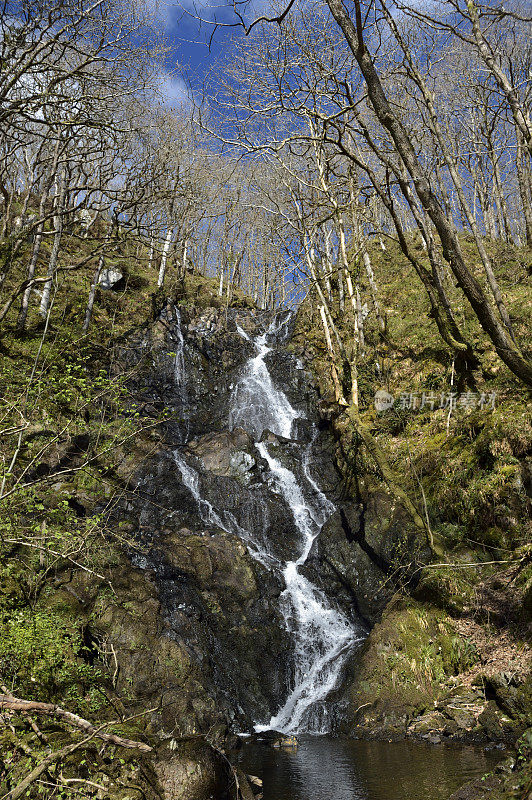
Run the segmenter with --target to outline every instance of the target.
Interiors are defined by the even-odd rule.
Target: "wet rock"
[[[242,429],[237,428],[233,432],[226,431],[210,434],[188,443],[187,447],[201,462],[204,469],[216,475],[235,478],[246,484],[252,480],[251,472],[256,465],[256,460],[252,453],[254,449],[254,444],[250,436]]]
[[[234,770],[234,783],[237,784],[237,792],[239,800],[256,800],[257,796],[263,797],[258,788],[252,784],[250,777],[245,774],[241,768],[237,767]]]
[[[257,793],[262,790],[263,784],[263,782],[259,777],[251,775],[248,775],[247,777],[255,793]]]
[[[293,748],[298,747],[299,743],[296,737],[291,735],[286,735],[274,730],[267,730],[257,735],[256,738],[266,743],[270,746],[276,748]]]
[[[491,740],[502,741],[505,739],[505,735],[496,703],[493,701],[489,701],[478,718],[479,723],[485,731],[487,735]]]
[[[375,541],[372,545],[364,539],[365,522],[363,510],[354,503],[342,503],[325,525],[319,538],[315,541],[310,567],[318,570],[337,585],[336,594],[344,594],[354,605],[357,613],[369,626],[378,621],[392,593],[392,588],[386,580],[385,563],[380,550],[374,550]]]
[[[529,701],[526,696],[526,688],[518,686],[515,676],[511,673],[500,672],[492,675],[481,674],[477,679],[477,683],[483,687],[486,697],[494,699],[499,707],[511,717],[517,719],[527,714],[529,707]]]
[[[202,590],[218,592],[235,593],[240,601],[252,598],[257,595],[258,591],[253,562],[241,541],[235,536],[231,537],[224,532],[205,535],[200,535],[187,529],[169,532],[164,541],[164,548],[167,560],[170,564],[195,580]]]
[[[272,747],[277,748],[297,748],[299,744],[298,739],[294,736],[280,736],[272,742]]]
[[[447,724],[447,718],[441,713],[437,711],[431,711],[415,718],[409,726],[407,731],[409,735],[418,736],[423,737],[427,735],[432,734],[436,731],[443,733]]]

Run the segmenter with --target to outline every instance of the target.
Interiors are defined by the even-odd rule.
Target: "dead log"
[[[103,740],[121,747],[139,750],[143,752],[151,752],[153,748],[142,742],[132,740],[113,734],[107,733],[96,727],[92,723],[73,713],[65,710],[58,706],[53,704],[35,701],[30,701],[14,697],[12,695],[0,694],[0,712],[6,710],[21,712],[41,714],[54,717]]]

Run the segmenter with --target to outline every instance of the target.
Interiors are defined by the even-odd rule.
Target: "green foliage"
[[[465,637],[455,635],[451,635],[448,641],[448,646],[447,661],[452,670],[457,674],[466,671],[479,662],[479,655],[475,645],[471,640]]]
[[[8,685],[16,687],[16,691],[27,698],[45,700],[61,697],[78,707],[84,693],[98,679],[98,673],[82,659],[85,650],[79,625],[75,619],[69,620],[65,615],[52,610],[32,610],[27,607],[4,613],[0,638],[0,673]]]

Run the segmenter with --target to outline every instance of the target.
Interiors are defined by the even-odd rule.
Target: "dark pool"
[[[264,800],[445,800],[463,784],[491,770],[504,755],[501,751],[454,745],[432,745],[415,742],[384,743],[356,741],[330,737],[301,737],[297,749],[276,749],[266,744],[254,742],[245,743],[234,759],[247,774],[255,775],[263,779]]]

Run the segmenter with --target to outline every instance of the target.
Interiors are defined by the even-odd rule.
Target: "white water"
[[[285,438],[290,438],[293,423],[300,415],[291,405],[284,393],[275,388],[264,359],[271,350],[266,343],[267,337],[275,332],[275,327],[273,322],[268,330],[254,341],[258,354],[248,362],[244,373],[233,392],[229,422],[231,428],[242,427],[258,439],[266,428]],[[250,337],[239,327],[239,334],[250,342]]]
[[[324,732],[321,714],[316,714],[326,697],[336,685],[350,647],[356,640],[355,632],[345,616],[331,607],[325,595],[299,572],[309,556],[312,546],[322,527],[334,510],[333,504],[323,495],[310,473],[310,459],[313,441],[306,449],[303,460],[303,472],[312,495],[312,500],[307,499],[304,489],[293,472],[271,456],[266,442],[259,442],[256,446],[269,467],[275,489],[282,495],[292,512],[296,526],[301,535],[299,556],[284,565],[283,576],[286,587],[281,597],[281,608],[287,628],[294,640],[294,669],[293,686],[284,704],[268,723],[255,725],[256,732],[272,729],[285,733],[295,733],[305,730],[320,733]],[[255,341],[257,355],[250,360],[233,394],[231,421],[233,427],[240,425],[258,437],[266,429],[285,438],[290,438],[294,421],[301,415],[292,407],[284,393],[275,388],[265,362],[266,357],[271,349],[266,343],[268,335],[276,332],[273,323],[269,330]]]
[[[184,483],[195,499],[203,521],[239,536],[246,544],[251,555],[264,566],[282,576],[286,587],[281,596],[281,611],[294,643],[293,681],[286,701],[268,723],[254,726],[257,732],[273,729],[288,734],[303,732],[327,733],[325,698],[335,688],[352,644],[360,639],[345,615],[332,607],[324,594],[306,578],[300,572],[323,525],[334,511],[334,506],[321,492],[309,470],[314,439],[305,449],[302,462],[304,481],[299,482],[295,474],[270,454],[266,442],[257,442],[256,447],[268,465],[272,490],[281,495],[290,509],[300,536],[298,552],[295,558],[283,564],[269,552],[266,531],[245,531],[228,510],[215,510],[212,504],[201,496],[200,475],[183,458],[178,450],[173,454]],[[231,428],[242,427],[258,440],[266,429],[287,440],[291,437],[294,421],[302,416],[292,406],[284,393],[275,387],[265,361],[271,349],[267,344],[268,336],[276,335],[286,322],[286,318],[279,327],[273,322],[268,330],[254,341],[257,352],[248,362],[233,392],[229,422]],[[239,334],[250,342],[250,337],[239,327]]]
[[[345,616],[331,607],[323,593],[300,573],[299,569],[306,562],[314,541],[328,517],[334,508],[319,490],[312,480],[316,494],[313,507],[306,501],[293,473],[269,455],[265,442],[256,445],[267,462],[281,492],[292,511],[296,525],[302,535],[300,557],[287,563],[283,572],[286,588],[281,597],[281,607],[287,629],[293,634],[295,647],[294,686],[283,706],[267,725],[256,725],[257,732],[272,729],[287,733],[298,733],[304,721],[306,730],[312,726],[312,720],[305,718],[307,711],[315,709],[336,685],[343,663],[340,654],[346,654],[355,637],[353,629]],[[313,732],[326,732],[320,729]]]

